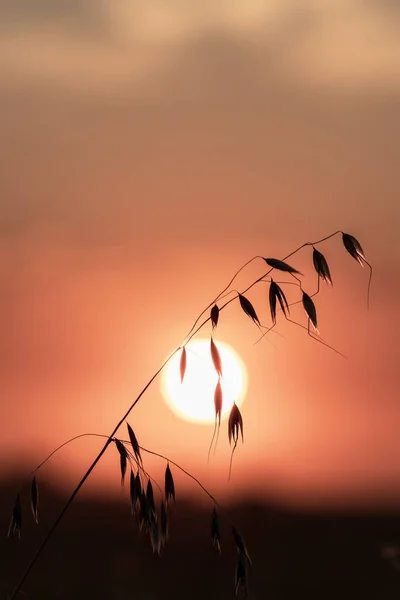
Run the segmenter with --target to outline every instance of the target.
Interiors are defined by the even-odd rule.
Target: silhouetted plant
[[[248,572],[251,562],[243,537],[216,499],[202,484],[198,479],[170,458],[141,446],[132,427],[127,423],[128,441],[114,436],[150,386],[176,353],[181,352],[179,368],[181,383],[184,379],[187,365],[186,346],[194,336],[210,322],[214,333],[218,326],[221,312],[237,299],[242,310],[263,333],[258,342],[277,326],[277,313],[279,309],[286,320],[304,329],[312,339],[343,356],[341,352],[329,345],[318,336],[317,310],[313,299],[320,291],[320,279],[332,286],[332,279],[327,259],[315,246],[341,234],[344,248],[361,266],[367,265],[370,271],[367,296],[368,306],[373,267],[367,262],[361,245],[355,237],[341,231],[337,231],[315,242],[306,242],[282,259],[255,256],[239,268],[227,285],[198,316],[184,340],[170,355],[150,379],[108,436],[97,433],[86,433],[75,436],[55,449],[31,474],[30,491],[30,505],[34,520],[38,523],[39,490],[37,480],[37,472],[61,448],[79,438],[86,436],[95,436],[105,438],[104,445],[72,493],[19,580],[9,600],[14,600],[54,531],[85,482],[110,445],[114,443],[118,453],[122,485],[124,485],[127,470],[129,465],[129,498],[132,514],[149,539],[154,553],[161,554],[168,540],[170,511],[168,507],[175,501],[175,485],[170,465],[180,470],[197,483],[213,503],[211,519],[211,540],[217,551],[221,552],[222,545],[219,514],[223,515],[230,524],[238,555],[235,573],[235,594],[242,590],[246,598],[248,590]],[[303,288],[302,273],[286,261],[305,247],[313,247],[313,265],[317,275],[317,290],[309,295]],[[210,445],[209,456],[216,433],[218,438],[222,409],[222,388],[223,366],[217,343],[211,334],[210,341],[210,355],[218,377],[214,395],[215,419],[213,438]],[[246,294],[259,283],[269,283],[269,305],[272,325],[266,325],[262,323],[253,305]],[[241,292],[231,288],[233,283],[239,274],[252,262],[260,258],[270,268]],[[231,475],[233,456],[240,436],[243,442],[243,419],[239,409],[234,402],[228,418],[228,441],[233,444],[229,468],[229,479]],[[156,456],[166,462],[164,488],[163,490],[144,468],[143,453]],[[21,489],[16,498],[8,531],[8,537],[21,537],[22,523]],[[290,318],[290,305],[302,303],[307,319],[307,326]],[[300,299],[289,303],[281,286],[290,285],[298,287]],[[273,269],[290,277],[295,281],[276,282],[271,275]],[[153,483],[158,490],[155,496]]]

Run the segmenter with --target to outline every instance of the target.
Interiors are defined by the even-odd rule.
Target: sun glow
[[[181,382],[180,371],[180,363],[181,353],[177,353],[172,359],[164,371],[161,383],[161,389],[166,402],[175,413],[182,418],[194,422],[206,423],[213,422],[215,418],[214,399],[214,394],[218,379],[211,357],[209,339],[198,339],[190,342],[186,347],[186,370],[183,382]],[[239,406],[244,400],[247,388],[247,374],[245,365],[234,349],[224,342],[215,341],[221,357],[222,369],[221,387],[223,395],[222,418],[228,414],[234,402]]]

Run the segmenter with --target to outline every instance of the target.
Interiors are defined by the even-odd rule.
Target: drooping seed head
[[[31,510],[35,521],[37,525],[38,523],[38,506],[39,496],[37,483],[35,475],[34,477],[31,484],[30,494],[30,498]]]
[[[249,316],[253,321],[253,322],[260,326],[260,322],[257,315],[255,310],[252,304],[246,297],[241,294],[238,294],[240,304],[242,309],[248,317]]]
[[[313,248],[313,261],[314,267],[319,277],[331,285],[333,285],[332,280],[330,273],[329,267],[325,258],[324,255],[315,248]]]
[[[141,453],[140,452],[140,448],[137,439],[133,430],[131,426],[130,426],[128,422],[127,425],[128,433],[132,447],[136,460],[140,463],[142,463]]]
[[[121,485],[125,484],[124,483],[125,476],[127,465],[127,458],[128,456],[127,451],[124,445],[120,440],[116,439],[115,438],[115,443],[120,456],[120,460],[121,480]]]
[[[270,258],[264,258],[265,262],[271,267],[278,270],[289,273],[298,274],[303,275],[298,270],[292,267],[288,264],[285,262],[278,259]]]
[[[150,478],[147,483],[146,492],[147,508],[148,506],[149,514],[153,517],[156,513],[155,509],[154,494],[152,484]]]
[[[170,469],[169,464],[167,464],[165,474],[165,497],[167,502],[167,504],[170,498],[175,502],[175,487],[173,478],[172,473]]]
[[[222,406],[223,401],[222,388],[221,383],[219,378],[215,389],[214,395],[215,415],[218,420],[219,424],[221,420]]]
[[[235,595],[236,597],[242,588],[244,595],[246,599],[248,594],[247,583],[247,563],[246,558],[243,554],[239,552],[235,573]]]
[[[221,541],[219,521],[218,513],[217,512],[215,506],[213,508],[211,524],[211,533],[213,546],[214,546],[219,554],[221,553]]]
[[[168,514],[166,506],[162,499],[160,510],[160,548],[164,548],[168,539]]]
[[[276,324],[276,300],[278,299],[281,308],[286,318],[290,314],[289,307],[286,297],[283,291],[277,283],[271,278],[271,281],[269,291],[269,300],[271,316],[273,323]]]
[[[19,494],[18,494],[14,505],[12,514],[8,530],[7,537],[9,538],[15,536],[19,539],[21,538],[22,524],[22,511]]]
[[[212,308],[210,314],[212,326],[212,330],[213,329],[217,326],[219,318],[219,311],[220,313],[218,306],[215,304]]]
[[[212,337],[211,336],[210,347],[211,356],[213,363],[214,367],[219,377],[222,377],[222,363],[220,355],[217,347]]]
[[[313,301],[309,295],[304,292],[303,293],[302,300],[303,306],[305,310],[307,315],[311,322],[315,330],[318,331],[317,326],[317,320],[316,309]]]
[[[236,444],[238,440],[239,434],[239,430],[241,435],[243,443],[243,420],[239,409],[235,403],[234,403],[231,409],[228,421],[228,434],[229,444],[233,440],[234,444]]]
[[[346,233],[342,233],[342,238],[345,248],[352,257],[359,262],[360,265],[363,266],[363,260],[365,260],[365,254],[361,246],[361,245],[355,237],[351,235]]]
[[[180,373],[181,383],[183,382],[186,370],[187,360],[187,355],[185,345],[182,349],[180,360]]]
[[[246,559],[251,566],[251,560],[245,544],[244,540],[242,536],[237,530],[234,526],[232,530],[234,541],[239,554],[242,554]]]

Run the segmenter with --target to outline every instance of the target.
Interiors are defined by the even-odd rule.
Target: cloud
[[[2,26],[0,42],[0,83],[4,85],[28,85],[54,88],[75,93],[96,93],[116,95],[135,95],[155,84],[160,73],[169,73],[195,42],[220,36],[252,47],[265,66],[273,65],[283,81],[306,89],[317,87],[337,92],[370,89],[391,93],[400,91],[400,39],[398,35],[399,13],[394,3],[371,1],[363,4],[357,0],[339,3],[331,1],[302,0],[295,3],[282,0],[249,0],[245,3],[238,0],[206,0],[200,3],[185,0],[121,1],[54,3],[40,0],[37,13],[27,9],[27,0],[20,0],[14,5],[4,1],[0,5],[0,15]]]

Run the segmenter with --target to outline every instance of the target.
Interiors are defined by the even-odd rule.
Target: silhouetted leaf
[[[293,273],[302,274],[297,270],[289,265],[285,262],[278,259],[270,258],[264,258],[265,262],[271,267],[278,270],[289,273]]]
[[[171,470],[170,469],[169,464],[167,464],[165,474],[165,493],[166,501],[168,502],[171,497],[175,503],[175,489],[174,482]]]
[[[35,521],[38,525],[38,502],[39,498],[38,489],[36,478],[34,475],[31,486],[30,495],[31,510]]]
[[[127,425],[128,433],[132,447],[135,457],[136,458],[138,462],[142,463],[142,461],[139,444],[133,430],[129,424],[128,422]]]
[[[316,271],[319,277],[320,277],[328,283],[332,285],[332,281],[329,268],[326,260],[323,254],[313,247],[313,263]]]
[[[283,291],[278,284],[276,284],[271,278],[271,282],[269,292],[269,299],[271,315],[272,320],[275,325],[276,321],[276,299],[278,299],[281,308],[286,318],[289,313],[289,306],[285,295]]]
[[[210,315],[212,324],[212,329],[213,329],[217,326],[219,318],[219,312],[220,312],[218,307],[216,304],[212,307]]]
[[[245,313],[247,315],[258,325],[260,326],[260,323],[258,317],[254,308],[250,301],[244,296],[242,294],[238,294],[239,300],[241,307]]]
[[[211,336],[210,347],[211,355],[214,367],[217,373],[221,378],[222,375],[222,363],[220,355],[217,347],[212,337]]]
[[[363,250],[360,244],[356,238],[350,234],[342,233],[342,238],[345,248],[354,259],[358,261],[361,266],[363,266],[363,260],[365,260],[365,255]]]
[[[9,538],[15,535],[20,539],[21,538],[22,522],[22,511],[19,494],[18,494],[14,505],[7,536]]]
[[[221,420],[222,404],[223,399],[222,392],[222,387],[219,378],[215,389],[214,395],[215,415],[218,420],[219,424]]]
[[[181,382],[182,384],[185,375],[187,362],[186,348],[184,346],[182,349],[180,360],[180,374]]]
[[[121,441],[117,439],[115,439],[115,443],[119,453],[120,457],[121,480],[121,485],[123,485],[127,466],[127,455],[128,457],[127,451],[125,447]]]
[[[316,309],[314,303],[309,295],[304,292],[303,293],[302,300],[303,306],[307,314],[315,329],[316,331],[317,329],[317,322]]]
[[[243,442],[243,420],[239,409],[235,403],[234,403],[231,409],[228,421],[228,435],[229,443],[231,443],[232,438],[235,444],[236,444],[238,440],[239,432],[240,431]]]
[[[220,555],[221,552],[221,542],[219,522],[219,518],[215,506],[213,508],[211,526],[211,533],[213,546],[214,546]]]

